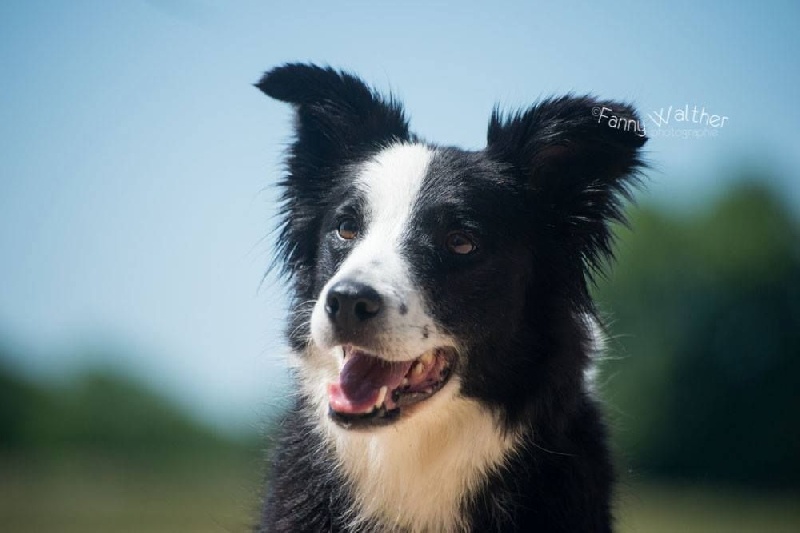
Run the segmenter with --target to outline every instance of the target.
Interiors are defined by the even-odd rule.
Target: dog
[[[620,124],[640,123],[631,105],[576,95],[549,98],[514,113],[491,112],[486,148],[471,151],[429,143],[412,133],[400,103],[382,95],[352,73],[298,62],[269,70],[255,86],[272,98],[293,105],[295,135],[288,149],[277,238],[279,262],[292,289],[288,333],[296,393],[274,444],[258,532],[507,532],[611,532],[614,474],[603,420],[590,378],[594,358],[602,350],[602,328],[589,289],[612,255],[612,222],[624,220],[623,206],[642,176],[644,135],[637,129],[622,128],[597,117],[614,115]]]

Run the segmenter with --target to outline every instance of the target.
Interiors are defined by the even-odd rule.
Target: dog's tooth
[[[402,385],[403,386],[408,386],[409,382],[408,378],[403,378]]]
[[[433,352],[429,351],[423,354],[419,359],[419,361],[426,365],[428,365],[433,361],[434,357]]]
[[[385,385],[380,388],[378,399],[376,400],[375,407],[376,407],[380,408],[383,404],[387,395],[388,391],[388,387]]]
[[[414,364],[412,372],[415,375],[423,374],[422,373],[424,369],[424,365],[420,362],[416,362]]]

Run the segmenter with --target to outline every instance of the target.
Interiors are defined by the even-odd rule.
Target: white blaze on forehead
[[[370,286],[382,296],[385,308],[386,322],[374,342],[381,347],[381,356],[389,360],[405,360],[412,359],[437,346],[450,344],[428,313],[424,297],[412,277],[411,268],[403,254],[401,243],[435,150],[416,144],[396,144],[385,149],[355,170],[354,185],[364,196],[364,226],[353,248],[335,274],[325,285],[315,307],[311,321],[312,338],[321,346],[332,347],[333,331],[324,308],[325,295],[332,285],[344,279],[356,280]]]
[[[356,186],[366,194],[367,233],[380,232],[382,237],[394,240],[400,237],[410,216],[434,153],[430,148],[419,144],[396,144],[381,152],[361,169],[356,180]]]

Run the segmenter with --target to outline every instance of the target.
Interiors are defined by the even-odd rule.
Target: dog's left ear
[[[506,164],[525,184],[531,199],[531,216],[536,219],[536,228],[546,228],[541,238],[551,239],[558,249],[572,255],[588,273],[601,267],[603,260],[611,255],[610,221],[623,221],[621,201],[629,196],[631,186],[636,182],[638,170],[644,166],[639,151],[646,141],[644,126],[630,106],[615,102],[600,102],[591,97],[565,97],[546,100],[522,112],[505,116],[494,110],[489,126],[487,152],[494,158]]]

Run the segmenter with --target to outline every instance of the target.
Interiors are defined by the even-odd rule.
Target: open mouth
[[[347,429],[388,424],[397,420],[403,411],[426,400],[438,392],[448,381],[456,361],[456,350],[451,347],[440,347],[427,351],[417,358],[409,361],[392,362],[350,346],[343,346],[345,362],[339,376],[339,381],[328,384],[329,415],[336,422]]]

